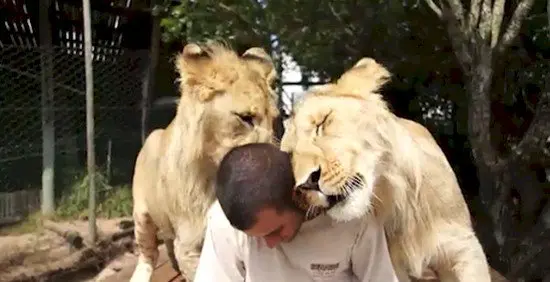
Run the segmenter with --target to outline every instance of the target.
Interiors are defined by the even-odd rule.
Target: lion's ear
[[[364,97],[366,95],[377,92],[380,88],[388,82],[391,77],[390,72],[383,66],[371,58],[366,57],[361,59],[350,69],[341,76],[337,83],[339,87],[349,94],[352,94]]]
[[[362,58],[358,61],[356,63],[353,67],[354,68],[359,68],[364,67],[375,66],[379,65],[375,60],[369,57],[366,57]]]
[[[280,149],[283,151],[288,152],[292,151],[293,147],[295,146],[296,138],[296,130],[293,121],[293,117],[291,116],[284,120],[283,119],[284,133],[281,139],[280,145]]]
[[[206,55],[204,48],[195,43],[190,43],[186,45],[183,50],[182,53],[185,58],[195,58]]]
[[[258,72],[267,82],[271,87],[277,76],[277,73],[272,59],[264,49],[258,47],[254,47],[249,49],[243,53],[242,58],[246,60],[251,68]]]
[[[210,54],[209,50],[207,46],[203,46],[195,43],[188,43],[183,49],[176,57],[176,69],[180,77],[180,83],[184,84],[191,85],[195,83],[198,77],[200,77],[207,61],[210,60]]]

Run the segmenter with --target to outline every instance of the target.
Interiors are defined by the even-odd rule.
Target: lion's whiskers
[[[342,187],[344,191],[343,191],[344,196],[347,196],[351,194],[353,190],[354,187],[349,185],[350,184],[344,184],[344,186]]]
[[[272,143],[273,144],[278,147],[280,147],[281,141],[281,139],[275,136],[273,136],[271,141]]]
[[[347,181],[344,184],[342,188],[345,196],[347,196],[352,193],[355,189],[361,188],[364,184],[363,179],[357,176],[357,175],[353,175],[349,177],[348,177]]]
[[[365,185],[364,180],[363,178],[356,175],[352,176],[354,183],[357,183],[357,185],[363,186]],[[376,199],[376,200],[381,201],[381,197],[380,199],[374,192],[370,195]]]
[[[315,215],[317,213],[318,207],[314,206],[309,206],[307,210],[305,215],[306,219],[310,217],[311,216]]]
[[[350,181],[354,184],[358,186],[362,186],[364,185],[364,181],[363,178],[360,177],[356,175],[354,175],[350,177]]]
[[[381,198],[376,195],[377,194],[373,192],[372,194],[371,192],[371,196],[377,200],[377,201],[382,202]]]

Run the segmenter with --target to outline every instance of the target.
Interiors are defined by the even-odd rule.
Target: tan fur
[[[428,130],[418,123],[398,117],[391,113],[378,91],[390,77],[389,71],[370,58],[364,58],[334,83],[315,88],[307,94],[290,119],[285,122],[286,130],[281,142],[281,149],[291,153],[297,189],[307,195],[300,198],[309,201],[310,209],[328,209],[327,213],[337,220],[347,220],[363,216],[374,216],[384,224],[392,261],[401,281],[409,281],[410,277],[421,277],[433,269],[441,281],[482,282],[490,281],[488,265],[482,248],[472,229],[469,212],[452,169],[445,156]],[[331,207],[329,200],[330,195],[344,195],[348,198]],[[315,178],[313,173],[319,169],[320,173],[317,189],[304,186]]]
[[[214,200],[213,181],[219,162],[225,153],[236,146],[254,142],[271,142],[273,134],[272,124],[278,114],[274,92],[271,86],[276,74],[270,57],[261,48],[252,48],[239,57],[236,53],[220,44],[212,43],[206,45],[188,44],[176,59],[176,68],[180,76],[179,81],[181,96],[176,116],[166,129],[155,130],[149,135],[136,160],[133,185],[135,233],[140,255],[131,281],[150,281],[151,273],[158,256],[157,232],[162,239],[174,241],[174,250],[180,270],[187,281],[192,281],[200,252],[205,228],[205,213]]]

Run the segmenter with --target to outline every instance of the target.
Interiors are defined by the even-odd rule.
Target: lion
[[[423,273],[435,273],[441,281],[482,282],[491,281],[486,256],[474,232],[469,212],[454,173],[444,154],[428,130],[418,123],[398,117],[391,112],[379,93],[379,89],[390,79],[390,72],[371,58],[362,58],[335,82],[317,87],[308,92],[285,123],[285,132],[281,141],[281,149],[291,154],[296,184],[295,188],[296,200],[306,200],[308,208],[307,212],[317,214],[320,209],[339,222],[365,216],[372,216],[384,226],[391,258],[399,281],[424,278]]]
[[[201,45],[193,43],[187,44],[175,60],[181,96],[175,117],[165,129],[154,130],[147,138],[137,157],[133,179],[133,217],[135,224],[135,237],[139,252],[138,259],[131,281],[150,281],[159,254],[157,238],[164,239],[169,253],[175,254],[179,270],[187,281],[192,281],[198,262],[205,230],[205,219],[207,210],[215,200],[214,185],[216,170],[223,156],[233,147],[256,142],[273,142],[273,123],[279,112],[276,106],[276,94],[272,87],[277,74],[271,58],[263,49],[256,47],[248,49],[241,57],[221,43],[211,42]]]

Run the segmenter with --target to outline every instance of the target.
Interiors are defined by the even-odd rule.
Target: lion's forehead
[[[231,94],[233,99],[238,103],[242,105],[242,110],[248,112],[252,114],[259,115],[265,114],[270,112],[271,106],[274,106],[274,101],[271,100],[268,93],[251,90],[235,88],[231,90]]]
[[[249,112],[255,114],[264,114],[268,112],[270,107],[275,106],[275,102],[272,97],[272,93],[265,81],[253,71],[236,66],[221,69],[217,69],[211,73],[203,75],[207,77],[200,82],[204,85],[203,91],[209,91],[222,92],[228,94],[233,101],[233,105],[237,104],[240,110]]]
[[[313,96],[314,97],[309,97],[296,107],[293,119],[294,126],[299,130],[305,130],[314,128],[319,123],[328,115],[330,115],[330,121],[362,120],[368,118],[368,114],[364,112],[367,110],[361,102],[354,99],[344,99],[335,97]],[[334,123],[327,123],[332,126]]]

